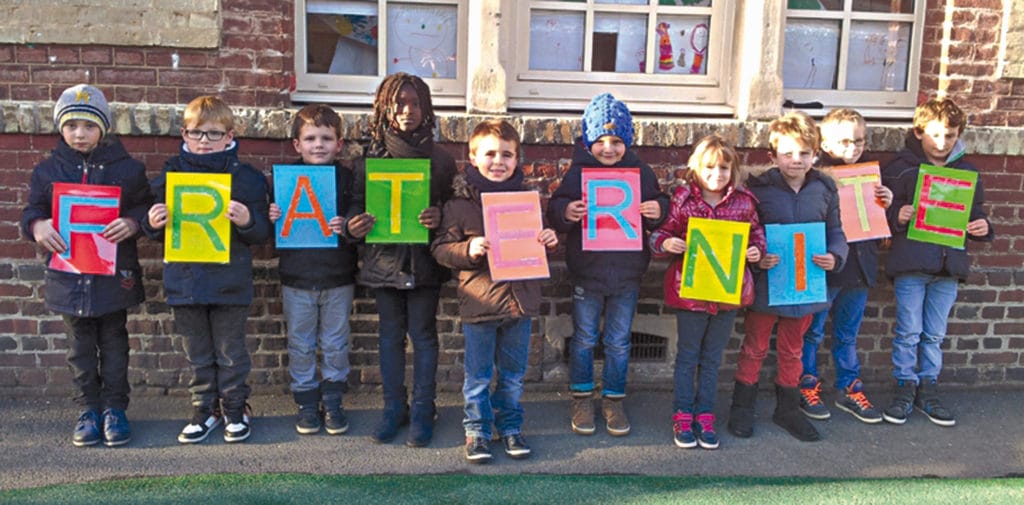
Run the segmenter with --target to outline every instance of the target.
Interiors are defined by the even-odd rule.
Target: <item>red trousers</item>
[[[749,311],[745,314],[744,325],[745,335],[742,342],[735,380],[748,385],[757,384],[761,367],[767,353],[773,326],[778,323],[776,344],[777,358],[777,373],[775,383],[784,387],[797,387],[802,373],[802,355],[803,337],[811,322],[813,315],[809,314],[800,318],[788,318],[772,314]]]

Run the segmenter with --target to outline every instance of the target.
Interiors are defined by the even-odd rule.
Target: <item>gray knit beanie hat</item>
[[[100,127],[102,135],[106,135],[111,123],[111,113],[105,96],[98,88],[84,84],[79,84],[64,90],[54,108],[54,122],[59,132],[62,128],[63,124],[70,120],[85,120],[95,123]]]

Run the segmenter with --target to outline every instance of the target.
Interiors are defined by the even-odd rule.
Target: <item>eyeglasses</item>
[[[850,139],[846,138],[848,139],[843,139],[838,142],[842,147],[847,148],[852,147],[850,146],[862,147],[866,144],[866,139],[862,138],[856,139]]]
[[[224,131],[213,130],[207,131],[196,129],[185,129],[184,133],[186,137],[192,140],[200,140],[205,136],[210,141],[215,142],[220,140],[228,133]]]

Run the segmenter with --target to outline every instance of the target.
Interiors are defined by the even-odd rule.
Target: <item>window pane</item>
[[[840,25],[839,21],[822,20],[788,19],[785,37],[783,69],[784,87],[794,89],[836,89],[836,83]]]
[[[531,11],[530,32],[530,45],[529,68],[533,70],[558,70],[583,71],[584,29],[584,13],[547,11]]]
[[[793,10],[831,10],[842,11],[844,7],[843,4],[843,0],[788,0],[787,8]]]
[[[914,9],[913,0],[854,0],[852,9],[855,11],[870,12],[879,12],[905,14],[912,14]]]
[[[658,56],[655,69],[655,73],[692,74],[707,74],[707,51],[709,36],[710,17],[658,16],[659,22],[655,30],[658,38],[656,44]]]
[[[712,6],[712,0],[659,0],[658,4],[665,6]]]
[[[648,5],[650,1],[646,0],[595,0],[594,4],[621,4],[644,5]]]
[[[853,22],[851,28],[846,88],[852,90],[894,90],[905,91],[907,84],[910,33],[911,27],[909,23],[884,22]]]
[[[427,78],[453,79],[457,77],[457,6],[431,6],[415,4],[389,4],[387,10],[388,19],[387,70],[389,74],[401,71]]]
[[[308,73],[322,73],[356,75],[377,75],[378,19],[376,1],[348,1],[343,3],[327,2],[311,2],[307,9],[306,25],[307,69]]]
[[[597,72],[631,72],[636,73],[643,72],[646,51],[647,15],[642,15],[595,13],[591,70]]]

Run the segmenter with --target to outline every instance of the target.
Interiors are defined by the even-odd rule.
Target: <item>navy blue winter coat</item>
[[[53,183],[59,182],[117,186],[121,188],[120,216],[133,218],[141,225],[146,219],[146,215],[153,199],[146,177],[144,165],[130,156],[116,137],[106,136],[92,152],[84,156],[60,139],[51,156],[35,167],[32,174],[28,202],[22,213],[21,226],[24,236],[34,241],[30,225],[37,220],[52,218]],[[54,312],[80,317],[97,317],[133,306],[144,301],[144,293],[135,237],[118,243],[115,276],[76,274],[46,269],[46,307]]]

